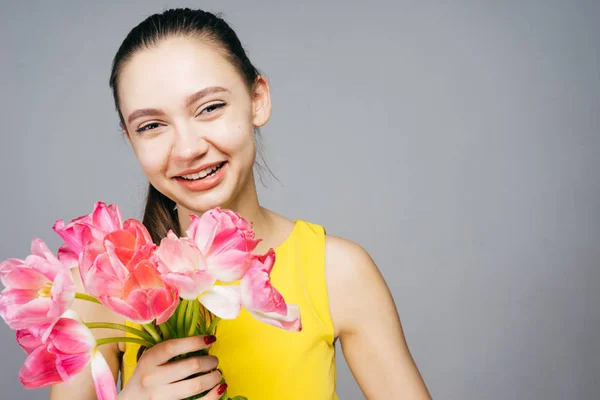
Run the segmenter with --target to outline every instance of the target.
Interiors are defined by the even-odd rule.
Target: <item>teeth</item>
[[[216,171],[220,168],[221,164],[219,164],[212,167],[207,168],[197,173],[186,175],[182,175],[181,177],[185,179],[194,180],[204,178],[212,173]]]

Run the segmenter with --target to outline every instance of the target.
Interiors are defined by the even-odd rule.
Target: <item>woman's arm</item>
[[[325,253],[326,263],[326,274],[330,308],[336,335],[340,340],[345,358],[364,395],[370,400],[383,399],[431,399],[423,380],[413,360],[406,343],[397,310],[389,290],[377,267],[367,252],[355,243],[334,236],[327,236]]]
[[[97,398],[93,384],[89,364],[85,370],[78,374],[69,385],[65,384],[58,384],[51,387],[50,396],[50,400],[78,399],[79,400],[96,400]],[[86,322],[109,322],[122,324],[126,323],[123,317],[111,311],[105,306],[78,299],[75,299],[71,309],[79,314],[80,317]],[[103,345],[99,348],[111,369],[116,382],[120,366],[120,352],[117,343]],[[106,329],[91,329],[96,338],[120,336],[124,336],[124,332]],[[78,269],[74,268],[72,272],[76,287],[77,292],[85,292],[83,286]]]

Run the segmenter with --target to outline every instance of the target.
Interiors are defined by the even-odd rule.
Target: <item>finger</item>
[[[203,373],[213,371],[218,365],[218,358],[214,356],[210,355],[208,356],[197,356],[171,362],[164,364],[157,369],[156,377],[164,383],[170,383],[179,381],[197,373]]]
[[[177,399],[182,399],[202,393],[212,389],[221,382],[222,376],[218,369],[209,373],[196,377],[179,381],[168,386],[169,393],[172,393]]]
[[[218,400],[220,399],[227,388],[227,384],[225,382],[214,387],[210,392],[205,395],[202,399],[207,400]]]
[[[143,358],[144,364],[159,365],[164,364],[174,357],[184,353],[188,353],[207,348],[217,339],[213,336],[200,335],[184,338],[170,339],[154,346],[147,351],[145,353],[140,359],[140,364]]]

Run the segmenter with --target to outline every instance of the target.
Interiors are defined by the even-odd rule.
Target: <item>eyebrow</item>
[[[196,92],[188,97],[185,102],[186,107],[188,107],[197,101],[207,96],[215,93],[224,92],[228,92],[230,91],[222,87],[214,86],[216,87],[209,87]],[[145,109],[139,109],[131,113],[128,118],[128,123],[132,123],[136,119],[141,117],[148,116],[164,115],[164,112],[158,109],[152,108],[147,108]]]

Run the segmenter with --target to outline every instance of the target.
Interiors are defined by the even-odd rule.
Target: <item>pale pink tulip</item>
[[[156,248],[144,226],[137,220],[131,219],[124,222],[124,229],[113,231],[105,237],[103,247],[93,244],[87,245],[83,253],[81,271],[84,284],[88,293],[97,297],[99,301],[114,311],[124,316],[131,321],[140,324],[150,323],[155,318],[158,324],[162,323],[170,317],[177,306],[179,298],[176,288],[170,286],[162,280],[153,257],[153,252]]]
[[[181,297],[188,300],[194,300],[201,294],[212,287],[216,280],[208,271],[205,258],[192,240],[188,238],[179,238],[171,231],[169,231],[166,238],[162,239],[160,244],[154,255],[158,266],[158,270],[165,282],[174,287],[176,287]]]
[[[87,365],[91,363],[92,376],[98,399],[103,400],[116,400],[116,387],[112,373],[104,358],[96,347],[96,341],[89,329],[79,321],[69,318],[60,318],[53,327],[47,339],[42,341],[41,332],[47,328],[45,326],[17,331],[16,338],[18,342],[26,352],[28,356],[19,373],[20,380],[24,387],[30,389],[44,387],[64,382],[69,384],[74,376],[81,372]]]
[[[180,296],[185,299],[190,300],[198,299],[207,309],[217,316],[223,319],[235,319],[241,311],[241,301],[238,285],[228,286],[215,285],[216,279],[208,270],[206,260],[194,242],[189,237],[179,238],[170,230],[167,237],[162,240],[160,245],[153,255],[158,265],[158,269],[164,281],[177,288]]]
[[[34,238],[31,245],[31,254],[25,260],[9,259],[0,264],[0,277],[5,288],[0,295],[0,314],[11,329],[20,329],[30,327],[34,325],[48,324],[45,335],[49,334],[51,327],[70,306],[75,296],[75,287],[70,270],[54,256],[42,240]]]
[[[287,305],[283,297],[272,285],[270,281],[270,274],[275,262],[275,252],[271,248],[264,256],[255,256],[249,269],[244,276],[240,284],[241,296],[242,304],[254,318],[285,330],[294,331],[299,331],[302,329],[299,308],[295,305]]]
[[[259,239],[254,239],[254,233],[249,223],[235,212],[217,207],[206,212],[199,218],[191,214],[192,221],[186,233],[196,244],[204,256],[207,264],[208,272],[221,282],[233,282],[242,278],[249,267],[252,257],[252,252],[260,241]]]
[[[108,206],[103,202],[97,202],[94,207],[93,211],[89,214],[74,219],[66,225],[63,219],[55,221],[53,229],[65,242],[63,252],[71,251],[74,254],[70,257],[77,259],[87,244],[92,242],[101,243],[106,235],[111,232],[123,228],[122,220],[120,211],[117,205],[113,204]]]

